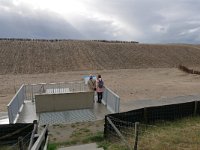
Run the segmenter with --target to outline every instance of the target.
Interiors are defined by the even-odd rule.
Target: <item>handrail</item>
[[[23,84],[11,100],[7,106],[9,121],[9,123],[14,123],[16,121],[17,117],[17,116],[22,109],[25,98],[25,95],[24,86]]]
[[[28,150],[31,150],[32,144],[33,146],[34,137],[37,132],[38,127],[37,120],[35,120],[33,121],[34,125],[34,128],[32,132],[31,137],[28,148]]]
[[[36,150],[40,149],[41,145],[44,140],[46,140],[46,136],[48,131],[48,125],[45,126],[45,127],[36,141],[32,147],[31,150]]]
[[[115,93],[111,90],[109,88],[105,87],[103,99],[103,104],[105,104],[108,110],[109,110],[113,113],[117,113],[121,111],[119,110],[120,104],[120,97]]]
[[[20,89],[16,92],[18,93],[16,93],[8,104],[7,106],[11,105],[11,104],[17,96],[21,90],[24,86],[24,85],[25,84],[21,85]]]

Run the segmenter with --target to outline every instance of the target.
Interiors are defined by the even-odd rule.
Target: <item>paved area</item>
[[[34,120],[38,120],[38,116],[37,116],[35,107],[35,103],[31,101],[25,101],[22,111],[21,111],[17,120],[17,123],[33,123]]]
[[[41,124],[49,124],[70,123],[88,121],[93,121],[97,120],[104,119],[105,115],[111,113],[107,110],[105,105],[94,102],[94,106],[93,109],[86,109],[70,111],[59,112],[43,113],[39,115],[38,115],[41,121]],[[141,108],[154,106],[167,105],[171,104],[188,102],[195,101],[200,101],[200,95],[188,95],[184,96],[180,96],[171,98],[164,98],[156,100],[149,99],[139,100],[130,100],[126,102],[121,103],[120,110],[122,112]],[[25,101],[24,107],[18,118],[17,122],[20,123],[32,123],[34,119],[38,119],[35,109],[35,104],[30,101]]]
[[[48,125],[56,124],[71,123],[87,121],[93,121],[95,120],[95,116],[93,112],[89,109],[84,109],[80,110],[75,110],[67,111],[57,112],[53,112],[41,113],[39,118],[40,118],[39,123],[41,125],[50,124]]]
[[[18,120],[17,118],[17,123],[32,123],[34,119],[35,120],[38,120],[39,118],[39,124],[41,125],[48,124],[52,124],[71,123],[88,121],[92,121],[104,119],[105,115],[106,115],[110,113],[110,111],[108,111],[105,105],[94,102],[94,105],[93,109],[87,109],[73,110],[58,112],[50,112],[38,114],[36,114],[35,103],[30,101],[25,101],[22,111],[20,114]]]
[[[90,143],[92,144],[87,144],[75,146],[61,148],[57,149],[59,150],[103,150],[103,148],[97,148],[97,147],[96,143]]]
[[[122,103],[120,107],[121,109],[121,111],[127,111],[141,108],[155,106],[159,106],[173,104],[189,102],[196,101],[200,101],[200,95],[188,95],[186,96],[179,96],[171,98],[163,98],[156,100],[149,99],[139,100],[129,100],[128,102],[124,103]]]

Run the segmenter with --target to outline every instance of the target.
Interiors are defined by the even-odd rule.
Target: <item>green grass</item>
[[[70,137],[70,140],[66,141],[67,142],[53,143],[49,143],[48,146],[48,150],[55,150],[59,147],[64,146],[68,146],[80,144],[83,144],[95,142],[102,142],[104,140],[103,136],[103,132],[100,132],[92,133],[89,129],[85,128],[77,128],[72,134]]]
[[[11,148],[4,146],[1,147],[0,145],[0,150],[9,150]]]
[[[138,149],[143,150],[178,150],[182,149],[193,150],[198,150],[200,146],[200,117],[189,117],[191,118],[186,118],[179,120],[171,122],[160,122],[156,123],[152,126],[148,126],[144,128],[144,125],[140,125],[139,140],[138,145]],[[48,149],[50,150],[54,150],[59,147],[62,146],[69,146],[79,144],[91,143],[96,142],[98,146],[104,148],[104,150],[127,150],[127,148],[119,138],[117,141],[107,141],[103,136],[103,132],[100,132],[92,133],[89,129],[85,128],[77,128],[72,134],[69,141],[60,143],[49,143]],[[129,140],[132,148],[134,141],[134,136],[127,140]]]
[[[48,146],[48,150],[56,150],[57,148],[57,144],[53,143],[49,143]]]
[[[139,146],[141,150],[158,150],[162,149],[171,150],[185,149],[190,150],[197,150],[200,145],[200,117],[193,117],[189,118],[186,118],[172,122],[158,123],[154,125],[156,126],[149,127],[143,132],[139,135],[139,143],[138,148]]]

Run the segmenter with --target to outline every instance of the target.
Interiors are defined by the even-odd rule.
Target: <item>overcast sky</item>
[[[20,38],[65,39],[87,39],[91,40],[95,39],[116,40],[125,40],[138,41],[142,43],[194,43],[198,44],[200,41],[200,0],[119,0],[0,0],[0,38]]]

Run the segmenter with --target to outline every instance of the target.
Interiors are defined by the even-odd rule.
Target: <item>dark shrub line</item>
[[[46,41],[50,42],[65,41],[75,41],[77,40],[69,39],[35,39],[21,38],[0,38],[0,40],[9,41]],[[85,41],[91,41],[98,42],[113,43],[138,43],[140,42],[134,41],[125,41],[111,40],[82,40]]]
[[[197,74],[200,75],[200,71],[195,70],[191,69],[188,68],[182,65],[179,65],[178,68],[183,71],[187,73],[193,74]]]

